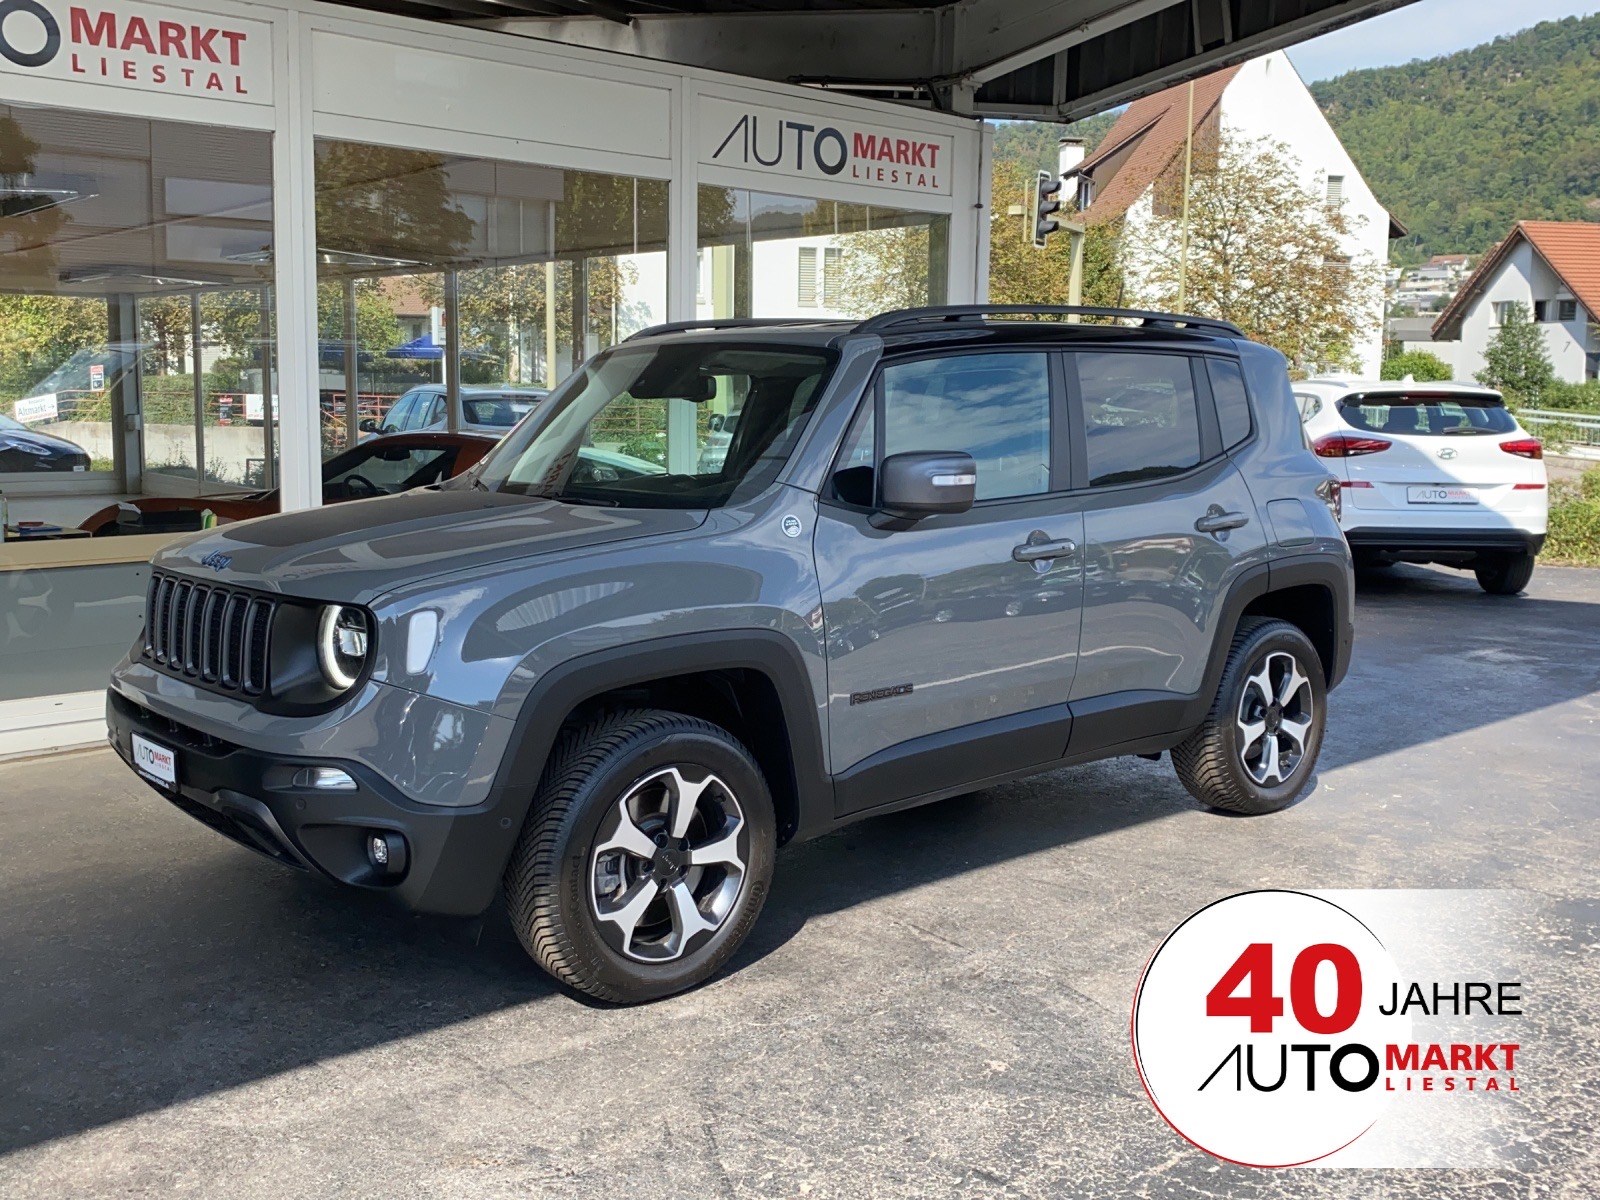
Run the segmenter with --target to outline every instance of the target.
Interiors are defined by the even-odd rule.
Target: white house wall
[[[1558,276],[1524,238],[1506,258],[1464,316],[1456,365],[1459,376],[1471,378],[1486,365],[1485,352],[1498,330],[1494,304],[1505,302],[1521,302],[1532,313],[1534,300],[1572,299],[1572,293],[1561,284]],[[1587,362],[1585,348],[1588,335],[1585,310],[1580,303],[1576,322],[1539,324],[1556,377],[1576,384],[1586,378]]]
[[[1326,195],[1328,176],[1344,176],[1344,209],[1353,227],[1342,248],[1354,262],[1388,263],[1390,215],[1372,191],[1286,55],[1278,51],[1244,64],[1222,95],[1221,116],[1224,130],[1251,139],[1271,138],[1286,144],[1301,164],[1301,181],[1312,194]],[[1376,379],[1382,362],[1384,313],[1381,297],[1367,316],[1356,350],[1361,362],[1360,375]]]

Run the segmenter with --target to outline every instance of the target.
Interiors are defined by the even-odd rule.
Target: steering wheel
[[[342,485],[349,498],[366,498],[377,497],[380,493],[380,489],[372,482],[360,474],[350,474],[342,481]]]

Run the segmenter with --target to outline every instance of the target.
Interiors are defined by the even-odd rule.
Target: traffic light
[[[1030,214],[1033,229],[1032,236],[1034,248],[1045,249],[1049,236],[1060,228],[1060,222],[1053,217],[1062,207],[1060,196],[1063,184],[1060,177],[1046,171],[1039,171],[1030,201]]]

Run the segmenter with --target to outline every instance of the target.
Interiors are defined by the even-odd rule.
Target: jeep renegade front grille
[[[206,685],[251,696],[260,695],[266,690],[271,626],[277,602],[264,597],[153,572],[147,598],[144,657],[168,673],[195,679]]]

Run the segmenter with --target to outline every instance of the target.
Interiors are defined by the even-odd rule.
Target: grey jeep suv
[[[951,307],[890,313],[862,322],[697,322],[651,329],[588,361],[472,471],[430,489],[229,525],[164,550],[154,562],[145,630],[112,677],[107,709],[113,745],[173,805],[249,848],[348,885],[385,891],[417,911],[477,915],[503,890],[526,950],[563,982],[611,1002],[657,998],[703,981],[728,960],[758,918],[780,846],[867,817],[1104,756],[1169,753],[1180,780],[1204,804],[1248,814],[1282,809],[1308,787],[1323,735],[1328,693],[1350,661],[1352,573],[1327,473],[1305,445],[1283,358],[1221,322],[1156,314],[1037,308]],[[648,445],[663,447],[664,471],[612,478],[578,472],[582,450]],[[717,467],[700,466],[716,413],[740,413]]]

